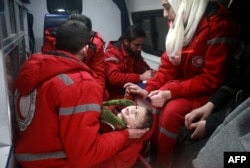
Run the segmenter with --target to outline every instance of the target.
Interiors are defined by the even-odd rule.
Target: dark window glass
[[[0,42],[1,42],[3,37],[4,39],[7,35],[7,33],[6,26],[2,26],[7,24],[5,23],[4,10],[4,0],[0,0],[0,27],[1,25],[0,30]]]
[[[30,4],[30,0],[21,0],[23,3]]]
[[[0,37],[2,34],[2,37],[3,39],[7,37],[8,36],[6,24],[5,16],[3,12],[0,12],[0,24],[1,28],[0,29],[0,33],[3,33],[1,34],[0,34]]]
[[[19,8],[19,13],[17,14],[19,14],[20,28],[22,30],[24,30],[23,15],[23,7],[22,6],[18,6]]]
[[[11,29],[11,33],[16,33],[16,24],[15,11],[14,0],[10,0],[8,1],[9,3],[9,13],[10,21]]]
[[[23,63],[24,63],[28,56],[26,51],[25,48],[25,39],[23,39],[18,46],[18,50],[19,60],[19,69]]]
[[[82,0],[47,0],[47,9],[49,13],[54,14],[62,13],[66,14],[77,13],[82,13]]]
[[[3,12],[4,10],[4,0],[0,0],[0,12]]]
[[[154,10],[150,11],[144,11],[136,12],[132,13],[132,17],[133,23],[142,26],[146,33],[146,37],[144,45],[142,49],[146,52],[154,55],[161,56],[162,54],[165,50],[165,41],[166,35],[168,31],[167,18],[166,20],[163,16],[163,10]]]

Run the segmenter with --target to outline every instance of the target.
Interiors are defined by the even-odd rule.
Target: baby
[[[132,101],[128,99],[118,99],[114,100],[111,100],[103,103],[102,110],[100,117],[101,122],[109,125],[114,130],[119,130],[129,128],[136,128],[138,129],[149,128],[152,126],[153,122],[153,115],[151,110],[147,108],[142,106],[138,106]]]

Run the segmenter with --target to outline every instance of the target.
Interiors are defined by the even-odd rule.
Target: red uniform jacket
[[[161,58],[161,64],[157,72],[154,77],[147,81],[146,90],[150,91],[159,89],[162,90],[170,90],[173,98],[191,98],[210,95],[215,91],[222,82],[224,80],[227,69],[233,55],[238,34],[238,26],[231,20],[231,16],[223,6],[216,15],[207,16],[210,14],[205,14],[201,20],[194,35],[193,40],[186,46],[183,49],[181,64],[176,66],[169,61],[166,51]]]
[[[38,168],[51,167],[78,168],[99,167],[103,167],[102,165],[109,167],[118,167],[125,163],[125,167],[130,167],[135,161],[142,145],[139,139],[133,143],[128,138],[128,132],[125,130],[117,132],[112,132],[103,134],[99,134],[99,128],[100,126],[98,118],[100,113],[100,105],[102,101],[101,87],[91,75],[92,71],[81,61],[77,58],[69,53],[59,51],[56,55],[34,54],[23,64],[14,86],[17,90],[17,126],[17,135],[15,145],[15,156],[18,162],[24,167]],[[127,157],[128,153],[138,154],[131,157]]]
[[[149,65],[144,61],[142,56],[138,57],[140,58],[135,58],[129,55],[127,51],[124,48],[123,44],[119,41],[113,41],[109,43],[105,52],[106,73],[107,79],[106,87],[110,95],[110,99],[113,99],[120,98],[124,97],[125,91],[123,88],[123,85],[128,82],[137,83],[141,81],[140,78],[140,74],[150,69]]]
[[[86,58],[85,62],[90,68],[92,70],[96,73],[96,78],[98,82],[101,86],[104,91],[105,87],[105,77],[104,58],[104,42],[101,34],[97,32],[93,31],[91,33],[91,39],[92,45],[89,46],[87,58]],[[56,36],[56,28],[50,28],[45,31],[45,35],[44,42],[42,49],[43,54],[45,52],[47,52],[53,50],[55,50]]]
[[[97,81],[101,86],[104,92],[105,86],[105,79],[106,81],[105,73],[104,50],[104,45],[105,43],[100,33],[92,31],[92,36],[91,40],[94,45],[95,46],[89,46],[87,58],[86,58],[85,62],[90,68],[92,70],[96,73],[97,76],[96,77]]]

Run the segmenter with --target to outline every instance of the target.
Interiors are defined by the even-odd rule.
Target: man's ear
[[[124,43],[127,47],[129,45],[129,41],[126,39],[125,38]]]
[[[87,50],[88,52],[89,45],[85,45],[82,49],[82,53],[83,51],[87,56]]]
[[[79,54],[80,52],[80,56],[81,58],[80,59],[84,61],[85,61],[85,60],[87,56],[87,52],[89,47],[90,46],[86,45],[80,50]]]

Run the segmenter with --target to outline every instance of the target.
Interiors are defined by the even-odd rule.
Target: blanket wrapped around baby
[[[126,124],[122,119],[117,116],[117,114],[121,112],[122,109],[128,106],[135,105],[135,102],[129,99],[125,99],[125,98],[123,99],[114,99],[107,101],[103,102],[101,113],[100,115],[101,127],[110,127],[111,130],[121,130],[127,128],[126,125]],[[105,133],[107,130],[108,129],[101,128]]]

